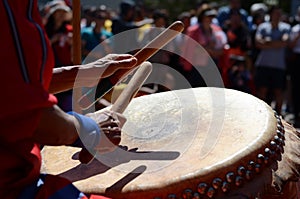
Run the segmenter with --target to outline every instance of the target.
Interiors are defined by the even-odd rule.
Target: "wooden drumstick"
[[[126,87],[122,92],[113,105],[112,104],[111,110],[119,113],[123,113],[129,104],[148,77],[150,74],[152,70],[152,64],[149,62],[145,62],[141,64],[141,65],[134,74],[133,76]],[[86,149],[82,149],[80,153],[79,154],[79,161],[84,164],[88,164],[94,159],[94,155],[93,155]]]
[[[133,76],[126,87],[125,88],[112,106],[111,110],[119,113],[123,113],[131,101],[137,93],[150,74],[152,70],[152,64],[149,62],[145,62],[141,64],[141,65],[134,74]]]
[[[177,35],[183,31],[184,27],[183,23],[180,21],[176,21],[167,28],[155,38],[144,47],[137,52],[134,56],[137,58],[137,62],[136,67],[126,70],[121,77],[116,77],[117,75],[107,78],[105,78],[100,81],[101,87],[98,87],[96,91],[96,96],[100,96],[94,102],[93,99],[95,94],[91,90],[81,97],[78,102],[79,102],[80,107],[84,110],[88,109],[89,108],[93,105],[104,95],[113,88],[113,86],[120,82],[124,79],[134,70],[141,64],[147,60],[163,47],[176,37]]]

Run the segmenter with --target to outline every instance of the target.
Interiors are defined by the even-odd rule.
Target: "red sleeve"
[[[56,98],[52,95],[48,93],[48,87],[51,80],[54,61],[52,52],[49,41],[42,26],[40,17],[37,12],[36,4],[32,4],[28,1],[21,1],[18,3],[11,3],[11,1],[1,1],[0,6],[0,16],[2,20],[2,24],[3,30],[1,31],[0,42],[1,43],[0,48],[1,70],[0,77],[1,93],[0,102],[0,120],[9,116],[21,114],[26,111],[30,111],[44,107],[49,107],[56,103]],[[24,9],[25,7],[29,9]],[[27,18],[23,16],[28,16]]]
[[[1,87],[0,108],[0,158],[2,162],[0,166],[0,198],[15,198],[23,188],[34,181],[39,175],[40,171],[41,159],[39,146],[32,140],[32,136],[40,120],[42,108],[53,106],[56,102],[56,98],[47,91],[52,77],[52,71],[54,63],[52,52],[44,30],[41,24],[41,20],[38,12],[37,1],[22,0],[21,1],[4,0],[0,2],[0,15],[2,28],[0,32],[0,58],[1,62],[0,83]]]

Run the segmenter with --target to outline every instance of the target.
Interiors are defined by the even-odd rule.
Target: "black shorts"
[[[256,68],[255,77],[254,75],[255,86],[259,88],[261,87],[265,87],[271,89],[280,89],[284,90],[286,85],[286,71],[284,70],[271,68],[267,67],[262,67],[260,66]]]

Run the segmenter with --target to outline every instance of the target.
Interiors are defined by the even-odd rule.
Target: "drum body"
[[[135,98],[124,113],[128,121],[123,128],[121,146],[115,151],[108,154],[100,155],[89,165],[80,164],[77,156],[80,149],[66,146],[58,147],[45,147],[42,152],[43,159],[42,172],[61,176],[71,180],[78,189],[86,193],[100,194],[115,198],[223,198],[249,196],[254,196],[262,190],[265,184],[271,184],[272,168],[276,168],[277,162],[280,157],[284,143],[284,128],[279,118],[266,103],[250,95],[232,90],[216,88],[197,88],[156,94]]]

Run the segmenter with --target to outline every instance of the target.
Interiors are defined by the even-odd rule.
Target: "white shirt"
[[[292,30],[291,31],[290,38],[292,42],[300,33],[300,24],[293,26]],[[293,52],[300,54],[300,38],[297,42],[296,46],[293,48]]]

